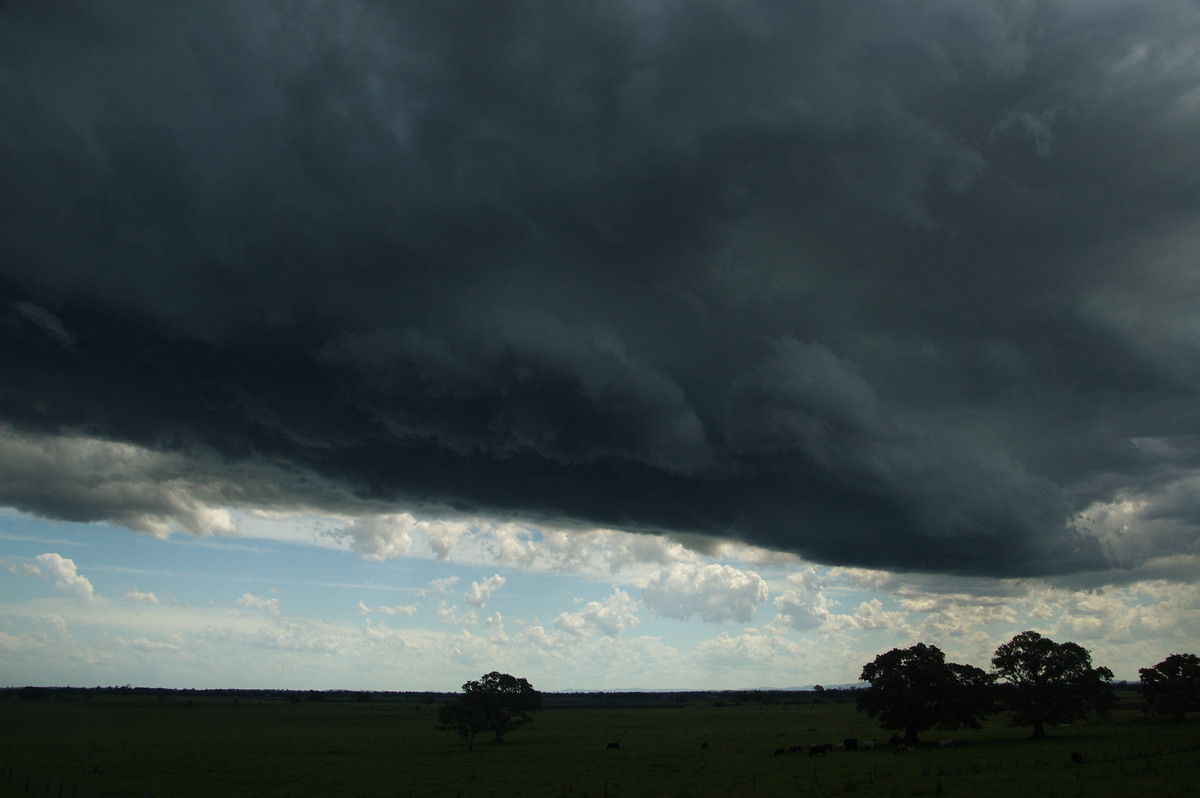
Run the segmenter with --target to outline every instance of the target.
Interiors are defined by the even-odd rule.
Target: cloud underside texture
[[[1197,222],[1200,203],[1200,12],[1192,2],[612,3],[35,3],[0,4],[0,326],[1,502],[51,516],[85,520],[136,517],[140,486],[174,485],[211,506],[327,509],[398,508],[733,537],[833,564],[999,575],[1030,575],[1128,567],[1197,550]],[[114,458],[60,454],[82,440],[129,444],[122,490],[109,490]],[[1115,533],[1113,507],[1131,508]]]

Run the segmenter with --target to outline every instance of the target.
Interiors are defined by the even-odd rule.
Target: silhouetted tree
[[[946,662],[944,653],[936,647],[920,643],[906,649],[894,649],[878,656],[863,668],[860,679],[871,683],[870,687],[858,693],[857,709],[879,719],[884,729],[903,730],[905,743],[912,745],[919,744],[918,733],[936,727],[942,728],[963,726],[980,728],[979,720],[991,710],[990,675],[980,669],[967,665]]]
[[[1148,703],[1150,710],[1156,714],[1173,716],[1177,721],[1184,721],[1186,711],[1200,711],[1200,658],[1195,654],[1186,653],[1171,655],[1153,667],[1139,669],[1141,684],[1139,690]]]
[[[469,751],[473,749],[474,739],[477,734],[490,729],[487,720],[478,707],[460,700],[456,702],[447,702],[440,708],[437,729],[444,731],[451,731],[459,735],[465,742]]]
[[[1107,667],[1092,667],[1090,652],[1073,642],[1057,643],[1033,631],[1025,631],[998,647],[992,660],[996,678],[1003,680],[1001,695],[1004,706],[1015,711],[1013,718],[1014,725],[1029,725],[1033,727],[1032,739],[1045,739],[1045,724],[1063,723],[1086,717],[1092,710],[1104,715],[1115,700],[1110,683],[1114,675]]]
[[[503,742],[504,735],[519,728],[533,719],[530,713],[541,709],[541,694],[525,679],[493,671],[476,680],[469,681],[462,686],[464,693],[459,702],[464,706],[463,717],[481,718],[482,730],[490,730],[495,734],[494,743]]]

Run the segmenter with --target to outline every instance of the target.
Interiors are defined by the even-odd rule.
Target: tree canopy
[[[884,729],[903,730],[906,744],[917,744],[919,732],[934,728],[968,727],[979,728],[981,720],[991,709],[990,686],[992,677],[979,668],[945,661],[945,654],[937,647],[919,643],[906,649],[894,649],[878,656],[862,669],[861,679],[872,685],[858,695],[857,708],[880,720]]]
[[[1173,716],[1177,721],[1183,721],[1187,712],[1200,710],[1200,658],[1195,654],[1171,654],[1153,667],[1139,669],[1141,681],[1140,692],[1149,704],[1150,710],[1156,714]]]
[[[465,738],[470,748],[475,732],[483,731],[494,732],[494,742],[501,743],[508,732],[514,731],[533,719],[530,713],[541,709],[541,694],[525,679],[494,671],[476,680],[469,681],[462,685],[464,693],[457,705],[449,704],[442,710],[439,728],[454,731]]]
[[[1057,643],[1033,631],[1025,631],[998,647],[992,660],[995,676],[1003,682],[1001,695],[1006,706],[1014,711],[1013,724],[1033,726],[1032,739],[1046,738],[1045,724],[1064,723],[1086,717],[1092,710],[1104,714],[1113,705],[1114,697],[1110,683],[1113,677],[1112,671],[1105,667],[1092,667],[1091,654],[1074,642]]]
[[[454,702],[447,702],[440,708],[437,729],[444,731],[452,731],[461,737],[467,745],[468,750],[473,750],[474,740],[477,734],[489,730],[487,720],[477,706],[471,705],[461,700]]]

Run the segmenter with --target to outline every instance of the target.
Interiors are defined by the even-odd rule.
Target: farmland
[[[1177,724],[1144,717],[1129,695],[1109,718],[1053,729],[1050,741],[1029,742],[1028,730],[1008,726],[1003,715],[990,718],[982,731],[929,732],[921,748],[897,755],[885,746],[872,751],[834,751],[825,756],[773,755],[777,748],[840,741],[847,738],[886,740],[887,736],[844,695],[776,694],[768,700],[736,700],[719,694],[547,696],[545,711],[500,746],[481,740],[470,753],[455,735],[435,731],[438,696],[326,694],[319,701],[272,693],[76,693],[23,701],[15,691],[0,696],[0,765],[10,777],[0,785],[0,795],[64,794],[177,798],[188,796],[388,796],[620,798],[638,796],[1012,796],[1191,795],[1200,753],[1200,722]],[[953,747],[937,747],[937,738],[954,738]]]

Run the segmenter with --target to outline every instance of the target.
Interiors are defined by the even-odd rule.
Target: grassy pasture
[[[1056,738],[1042,742],[1027,741],[1028,730],[1009,727],[1001,716],[991,718],[982,732],[927,733],[927,741],[952,735],[956,745],[942,750],[934,744],[899,755],[886,750],[774,756],[777,747],[888,737],[848,702],[715,706],[711,702],[650,706],[549,704],[533,723],[515,733],[501,746],[482,741],[469,753],[458,737],[434,730],[437,706],[404,700],[291,702],[264,696],[252,700],[171,695],[36,701],[0,698],[0,767],[52,778],[51,796],[65,783],[65,793],[164,798],[191,796],[368,796],[630,798],[637,796],[1023,796],[1191,796],[1200,760],[1200,722],[1177,724],[1152,720],[1131,709],[1119,710],[1109,719],[1052,730]],[[0,796],[27,794],[21,785],[0,785]],[[1086,759],[1081,766],[1070,761],[1075,750]],[[620,751],[605,750],[608,742],[620,742]]]

